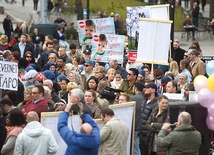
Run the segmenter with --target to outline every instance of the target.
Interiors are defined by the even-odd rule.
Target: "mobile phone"
[[[170,124],[171,129],[174,130],[176,128],[176,124]]]

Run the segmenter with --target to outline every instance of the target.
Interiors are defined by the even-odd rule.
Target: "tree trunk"
[[[210,18],[214,18],[214,1],[212,0],[210,0]]]
[[[76,6],[77,20],[83,20],[83,12],[82,1],[80,0],[76,0],[75,4]]]

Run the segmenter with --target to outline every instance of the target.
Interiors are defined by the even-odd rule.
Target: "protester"
[[[100,148],[99,155],[119,154],[123,155],[127,154],[127,143],[129,131],[127,124],[126,124],[122,121],[119,119],[115,117],[114,112],[112,109],[106,108],[102,110],[102,118],[105,123],[106,123],[100,132],[101,139],[101,143]]]
[[[176,123],[176,127],[173,131],[172,128],[169,126],[172,124],[168,123],[165,123],[159,133],[158,136],[156,143],[158,147],[165,148],[167,148],[167,154],[173,155],[178,154],[193,154],[197,155],[199,153],[199,149],[202,141],[201,135],[191,124],[191,115],[187,112],[181,112],[178,117],[178,119]],[[192,145],[187,145],[187,144],[191,144]]]

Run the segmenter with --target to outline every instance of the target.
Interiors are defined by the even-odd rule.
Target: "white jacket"
[[[55,140],[51,131],[51,130],[48,129],[42,126],[39,122],[35,121],[28,123],[21,133],[19,135],[17,138],[14,150],[14,154],[12,155],[43,155],[54,154],[57,152],[58,148],[58,146]]]

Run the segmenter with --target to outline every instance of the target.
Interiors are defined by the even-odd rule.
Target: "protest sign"
[[[17,91],[18,87],[18,64],[13,62],[1,61],[0,62],[0,89],[10,90],[14,90]]]
[[[103,34],[99,34],[95,33],[97,34],[93,34],[92,47],[92,52],[91,59],[95,61],[103,62],[107,62],[111,60],[117,60],[120,65],[123,61],[124,46],[125,36],[121,35],[113,35]]]
[[[79,20],[77,21],[78,29],[79,41],[81,46],[84,45],[91,45],[92,43],[92,33],[103,34],[115,34],[114,18],[97,18],[97,19]]]

